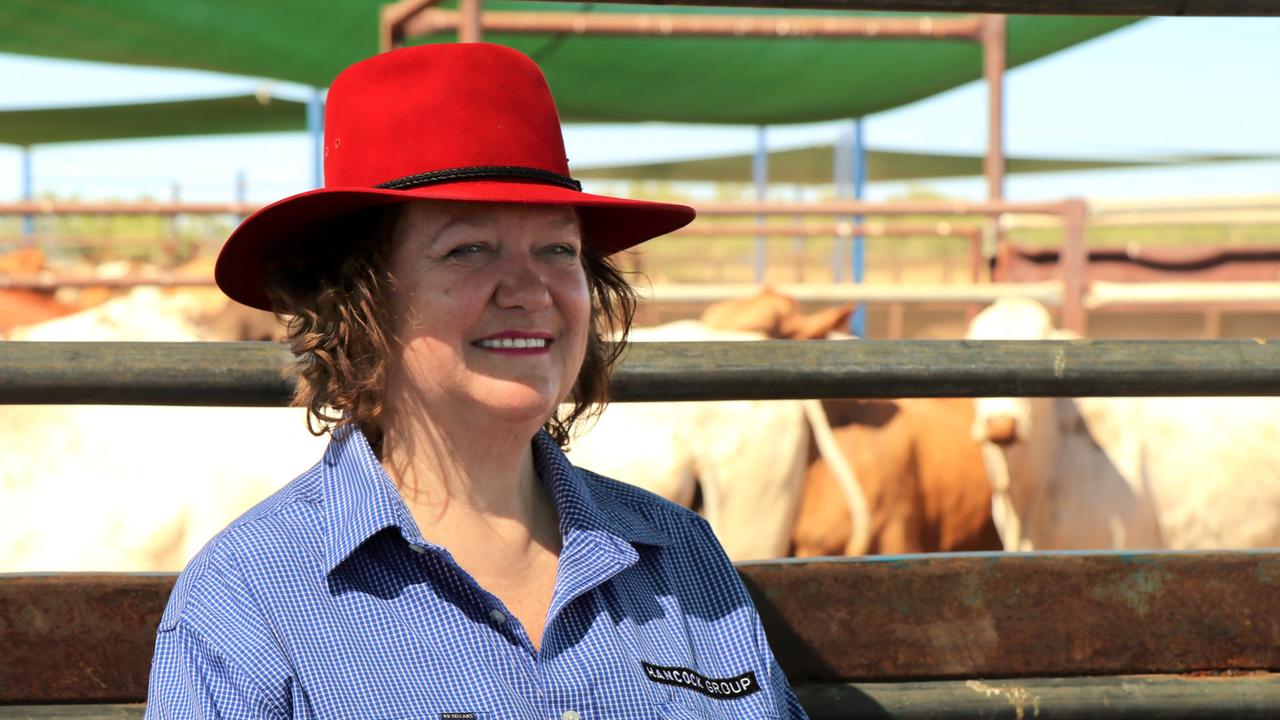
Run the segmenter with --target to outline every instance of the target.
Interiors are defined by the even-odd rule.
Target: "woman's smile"
[[[474,342],[472,345],[496,354],[520,356],[525,355],[543,355],[549,353],[551,345],[554,341],[554,336],[549,333],[516,331],[511,330],[498,333]]]

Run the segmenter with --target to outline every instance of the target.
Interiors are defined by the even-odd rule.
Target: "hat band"
[[[532,180],[555,185],[578,191],[582,189],[581,183],[570,177],[546,170],[519,166],[474,166],[427,172],[403,177],[375,185],[374,188],[402,190],[443,183],[466,180],[487,179],[513,179]]]

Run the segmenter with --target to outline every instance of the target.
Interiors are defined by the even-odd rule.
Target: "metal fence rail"
[[[984,554],[758,562],[739,565],[776,657],[813,717],[1015,717],[1015,701],[1022,702],[1023,717],[1189,717],[1189,711],[1231,710],[1234,717],[1274,714],[1280,666],[1280,626],[1275,620],[1280,601],[1280,554],[1269,552],[1098,554],[1094,553]],[[21,618],[19,622],[1,623],[0,718],[8,717],[1,706],[43,703],[127,703],[143,701],[156,628],[174,580],[174,575],[65,574],[61,575],[0,575],[0,618]]]
[[[819,10],[850,10],[887,12],[1038,14],[1079,15],[1186,16],[1280,16],[1280,4],[1270,0],[640,0],[641,4],[660,5],[694,5],[708,7],[731,7],[812,9]],[[633,3],[638,0],[603,0],[610,3]]]
[[[619,401],[827,398],[1035,396],[1161,396],[1280,395],[1280,342],[1253,340],[1170,341],[860,341],[806,342],[633,343],[613,379],[614,398]],[[0,404],[124,404],[232,406],[276,406],[286,404],[293,388],[282,372],[292,357],[282,345],[269,343],[61,343],[0,342]]]

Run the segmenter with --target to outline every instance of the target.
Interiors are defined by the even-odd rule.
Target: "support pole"
[[[317,188],[323,187],[323,117],[324,105],[321,88],[313,88],[313,93],[307,104],[307,131],[309,136],[312,155],[312,187]]]
[[[833,159],[833,183],[837,200],[844,200],[847,196],[846,192],[849,160],[846,139],[844,133],[838,133],[834,144]],[[843,279],[844,258],[843,251],[843,233],[837,232],[833,238],[831,259],[832,273],[832,283],[840,283]],[[837,228],[841,223],[852,222],[849,217],[838,217],[837,222]]]
[[[21,185],[22,197],[25,202],[34,202],[34,189],[31,146],[22,146],[21,151]],[[24,239],[22,243],[22,247],[30,247],[34,245],[34,215],[27,214],[22,217],[22,235]]]
[[[864,199],[867,170],[862,118],[857,118],[853,121],[852,164],[852,184],[853,198],[860,201]],[[852,247],[852,281],[856,284],[862,283],[865,275],[865,238],[860,232],[853,236]],[[865,303],[858,303],[854,313],[850,319],[850,332],[857,337],[866,337],[866,326],[867,308]],[[862,225],[863,215],[854,215],[854,227]]]
[[[181,237],[182,214],[175,213],[169,217],[169,235],[163,244],[164,257],[159,259],[166,263],[173,264],[179,264],[186,261],[186,251],[185,244]],[[182,199],[182,191],[181,184],[176,180],[171,182],[170,191],[170,201],[173,206],[180,206]]]
[[[989,201],[1004,200],[1005,157],[1004,152],[1004,104],[1003,83],[1006,66],[1007,30],[1007,18],[1002,15],[987,15],[983,17],[982,38],[984,75],[988,89],[988,131],[987,148],[984,165]],[[994,263],[1000,245],[1004,240],[1001,228],[1001,215],[991,219],[993,226],[989,241],[983,251],[990,265]]]
[[[764,202],[767,198],[768,180],[767,127],[761,124],[757,129],[757,142],[756,151],[753,161],[753,175],[756,191],[757,201]],[[754,267],[755,279],[757,283],[763,283],[765,279],[766,265],[766,235],[758,234],[755,238],[755,250]],[[757,225],[763,225],[767,219],[762,215],[757,215],[756,219]]]
[[[237,171],[235,179],[234,198],[237,204],[242,206],[247,205],[247,176],[246,171],[242,168]],[[247,217],[241,213],[239,219],[241,222]]]
[[[482,0],[460,0],[460,7],[461,15],[458,32],[458,42],[483,42]]]
[[[1063,288],[1063,298],[1061,308],[1061,322],[1063,329],[1084,336],[1087,331],[1087,316],[1083,298],[1087,290],[1087,249],[1084,236],[1087,207],[1083,200],[1071,200],[1064,203],[1063,222],[1063,238],[1059,259]]]

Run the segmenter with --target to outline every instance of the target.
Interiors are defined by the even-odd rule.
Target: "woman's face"
[[[572,208],[495,204],[472,204],[423,201],[404,205],[394,232],[390,268],[396,284],[397,333],[402,346],[397,364],[393,362],[387,397],[388,410],[417,406],[435,416],[465,421],[480,410],[505,421],[542,425],[572,388],[584,359],[590,320],[590,297],[581,255],[582,243],[577,213]]]

